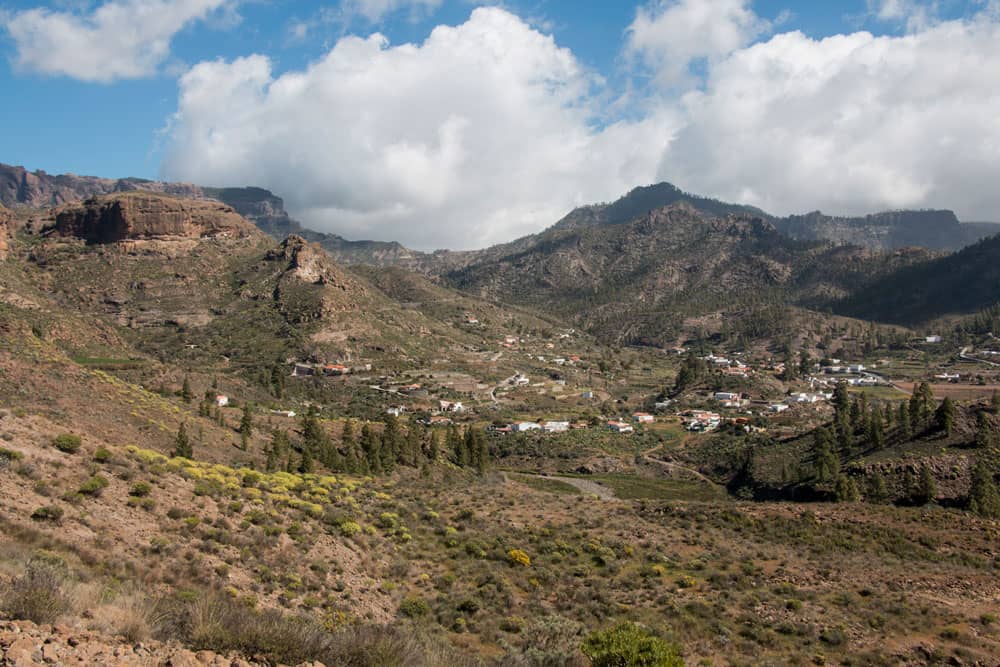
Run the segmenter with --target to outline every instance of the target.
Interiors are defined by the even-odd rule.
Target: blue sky
[[[256,184],[276,190],[309,225],[351,236],[400,237],[415,246],[475,246],[535,230],[572,205],[613,197],[631,186],[666,177],[693,191],[754,203],[781,212],[822,205],[846,212],[905,206],[952,206],[970,198],[964,218],[1000,217],[998,203],[983,193],[971,197],[946,174],[928,173],[941,154],[906,155],[898,149],[939,130],[950,109],[932,107],[922,94],[897,109],[921,105],[910,137],[900,137],[869,153],[872,137],[897,133],[899,126],[884,119],[897,111],[889,93],[920,90],[912,74],[920,64],[944,61],[944,71],[928,73],[929,86],[967,99],[973,116],[943,135],[953,154],[998,138],[988,112],[995,102],[994,51],[999,10],[997,1],[856,0],[841,2],[783,2],[775,0],[654,0],[639,3],[554,0],[511,0],[482,11],[472,0],[346,0],[340,3],[273,0],[146,0],[147,15],[135,10],[137,0],[17,2],[0,4],[2,161],[58,173],[181,179],[216,185]],[[813,200],[793,173],[762,181],[760,164],[775,172],[793,171],[749,139],[763,136],[808,138],[797,150],[812,178]],[[498,39],[497,57],[485,64],[488,84],[457,77],[451,87],[433,77],[450,69],[449,48],[458,72],[475,72],[475,46],[485,33]],[[852,156],[852,178],[830,176],[816,161],[833,147]],[[284,107],[275,81],[305,80],[312,93]],[[723,115],[736,101],[758,117],[759,129]],[[948,84],[948,57],[980,71]],[[807,91],[809,75],[794,71],[802,61],[815,68],[823,91]],[[379,32],[388,42],[355,52],[346,47]],[[995,178],[997,164],[973,155],[976,172]],[[486,138],[492,127],[517,139],[507,155],[504,142]],[[839,107],[820,129],[812,119],[832,104]],[[867,109],[843,106],[852,95],[873,101]],[[436,26],[453,26],[453,35],[429,39]],[[393,76],[410,68],[423,86]],[[252,95],[226,87],[235,80],[257,91]],[[495,111],[511,99],[524,99],[522,108]],[[789,91],[774,96],[785,84],[773,71],[788,72]],[[353,71],[363,71],[366,83],[345,82]],[[745,152],[747,165],[729,165],[733,155]],[[748,100],[744,85],[769,94]],[[294,126],[260,139],[286,120]],[[140,45],[117,39],[135,31]],[[465,99],[465,90],[483,100],[479,106]],[[152,55],[142,49],[150,41],[159,45]],[[319,72],[316,64],[329,58],[332,66]],[[842,193],[863,184],[855,199]],[[469,237],[454,244],[456,228]],[[343,131],[329,128],[325,112]],[[847,48],[830,37],[850,38]],[[429,87],[435,99],[420,96]]]

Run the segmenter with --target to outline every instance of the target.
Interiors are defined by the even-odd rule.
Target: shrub
[[[624,622],[607,630],[594,632],[585,639],[581,648],[582,652],[591,659],[593,667],[683,667],[683,662],[677,652],[676,648],[662,639],[650,634],[634,623]]]
[[[531,565],[531,560],[527,553],[519,549],[512,549],[507,552],[507,561],[514,565],[519,565],[527,567]]]
[[[70,609],[71,597],[66,588],[67,571],[64,564],[57,559],[34,557],[28,563],[24,574],[11,580],[4,595],[0,599],[0,610],[11,618],[29,620],[38,624],[53,623]]]
[[[82,444],[80,436],[72,434],[61,434],[52,441],[53,446],[60,451],[69,454],[74,454],[79,451]]]
[[[0,448],[0,462],[10,462],[19,461],[23,459],[23,454],[17,451],[4,448]]]
[[[151,493],[152,489],[151,485],[146,482],[138,482],[132,486],[129,492],[129,495],[141,498],[147,496]]]
[[[348,537],[358,534],[362,530],[360,525],[356,522],[352,521],[344,521],[339,527],[340,532],[343,536]]]
[[[95,497],[100,495],[109,483],[107,479],[100,475],[95,475],[79,486],[78,493]]]
[[[48,521],[57,522],[62,518],[64,511],[61,507],[53,505],[49,506],[43,506],[36,509],[31,515],[31,519],[38,521]]]
[[[107,448],[101,447],[94,453],[93,460],[98,463],[106,463],[111,461],[112,457],[112,453]]]
[[[431,612],[430,606],[423,598],[412,596],[403,599],[399,606],[399,613],[404,616],[410,618],[418,618],[426,616]]]

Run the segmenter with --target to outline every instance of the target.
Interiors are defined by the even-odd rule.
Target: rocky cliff
[[[11,233],[12,217],[11,213],[1,205],[0,208],[0,259],[4,258],[8,250],[8,239]]]
[[[773,219],[778,230],[793,238],[805,240],[827,240],[835,243],[855,245],[881,250],[889,250],[912,246],[917,246],[935,250],[956,250],[976,242],[986,237],[1000,232],[1000,224],[988,223],[961,223],[953,211],[947,210],[902,210],[852,217],[829,216],[817,211],[806,214]]]
[[[60,236],[81,238],[90,243],[111,243],[119,241],[177,237],[199,238],[212,237],[245,238],[259,232],[232,208],[215,201],[185,199],[145,192],[138,192],[95,197],[78,204],[69,205],[56,212],[55,229]]]
[[[135,178],[111,179],[71,174],[51,175],[41,170],[30,172],[23,167],[0,164],[0,203],[8,207],[26,206],[32,208],[42,208],[59,206],[96,196],[122,192],[144,191],[168,194],[189,198],[204,198],[202,188],[184,183],[167,183]]]

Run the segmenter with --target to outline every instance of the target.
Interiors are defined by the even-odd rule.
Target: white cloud
[[[347,12],[361,15],[369,21],[374,23],[389,14],[402,10],[408,10],[416,16],[424,15],[435,10],[441,5],[443,0],[345,0],[344,7]]]
[[[754,204],[780,215],[814,210],[850,214],[905,207],[952,207],[966,220],[1000,220],[1000,89],[990,83],[1000,80],[1000,18],[994,1],[970,19],[940,22],[906,35],[877,37],[865,32],[815,39],[791,31],[748,46],[749,32],[738,29],[691,42],[716,44],[712,48],[671,47],[677,56],[659,62],[661,80],[675,84],[610,104],[608,85],[581,66],[573,54],[505,10],[480,8],[461,26],[436,28],[422,44],[389,45],[381,35],[342,38],[323,58],[303,70],[275,75],[266,56],[197,64],[181,79],[178,109],[168,128],[163,176],[213,185],[259,185],[276,191],[308,226],[354,238],[396,239],[417,248],[482,246],[543,229],[577,204],[613,199],[636,185],[665,179],[693,192]],[[705,70],[680,90],[692,57],[707,58]],[[740,16],[745,3],[715,4],[723,16]],[[685,25],[715,34],[717,24],[698,20]],[[601,123],[608,115],[627,113],[629,120]]]
[[[658,174],[697,191],[753,203],[778,214],[817,209],[841,213],[863,213],[878,209],[910,207],[952,207],[965,219],[1000,219],[1000,194],[995,185],[1000,179],[1000,89],[989,82],[1000,81],[1000,25],[983,13],[972,20],[943,22],[915,34],[877,37],[864,32],[815,40],[793,31],[739,51],[712,68],[704,90],[687,93],[683,100],[688,123],[665,154]]]
[[[868,11],[876,18],[881,21],[904,25],[909,32],[916,32],[926,29],[938,21],[939,4],[936,0],[929,2],[918,0],[867,0]]]
[[[690,81],[690,66],[697,61],[706,61],[708,66],[744,46],[769,29],[769,22],[757,16],[750,6],[750,0],[656,0],[652,4],[638,9],[634,20],[627,30],[626,52],[643,63],[650,71],[658,83],[672,87]]]
[[[153,74],[168,57],[172,37],[191,22],[206,18],[215,11],[229,8],[232,0],[114,0],[102,4],[90,13],[65,12],[39,8],[9,13],[3,17],[3,26],[16,44],[16,64],[24,69],[52,75],[63,75],[82,80],[105,83],[120,79],[139,78]]]
[[[164,176],[207,184],[258,184],[283,195],[291,211],[310,226],[354,238],[396,239],[417,248],[468,248],[506,240],[547,226],[576,204],[614,197],[637,183],[650,181],[676,121],[669,109],[652,110],[643,120],[594,128],[593,121],[602,111],[594,87],[600,84],[568,51],[512,14],[498,8],[478,8],[462,26],[435,28],[424,43],[390,46],[382,35],[342,38],[327,55],[304,70],[275,76],[266,56],[197,64],[181,79],[178,111],[170,122]]]

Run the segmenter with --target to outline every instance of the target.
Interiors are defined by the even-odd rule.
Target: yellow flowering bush
[[[518,565],[528,567],[531,565],[531,560],[529,556],[525,551],[518,549],[510,549],[507,553],[507,560],[513,565]]]

